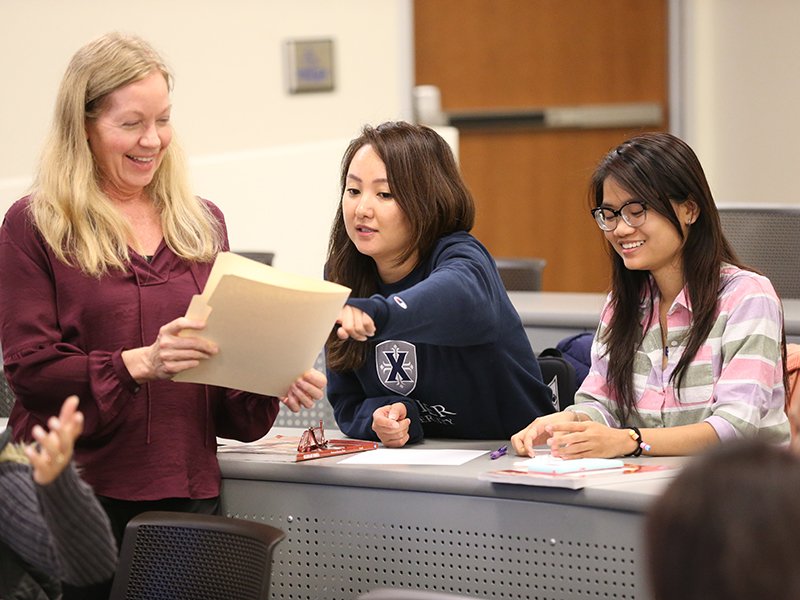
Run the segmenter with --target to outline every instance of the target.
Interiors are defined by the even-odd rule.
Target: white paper
[[[461,465],[490,451],[478,450],[429,449],[389,448],[391,449],[377,449],[360,453],[339,461],[340,464],[394,465],[433,465],[454,466]]]
[[[348,288],[329,282],[293,275],[231,253],[219,253],[203,293],[193,297],[186,314],[189,318],[205,320],[207,326],[201,331],[183,331],[182,335],[202,337],[218,345],[219,353],[196,367],[174,377],[175,381],[207,384],[275,396],[285,396],[294,381],[313,365],[335,323],[336,319],[350,292]]]

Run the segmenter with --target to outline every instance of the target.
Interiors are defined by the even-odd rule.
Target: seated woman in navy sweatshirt
[[[392,121],[375,128],[367,126],[349,146],[343,159],[341,178],[342,196],[332,229],[326,267],[326,278],[354,290],[338,319],[339,327],[327,341],[328,395],[339,428],[350,437],[379,440],[389,448],[420,441],[424,436],[471,439],[506,439],[536,417],[554,412],[551,390],[542,382],[541,372],[518,315],[508,297],[490,253],[469,232],[474,223],[475,205],[447,143],[430,128]]]

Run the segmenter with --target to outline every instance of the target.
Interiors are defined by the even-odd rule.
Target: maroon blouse
[[[32,440],[31,428],[57,413],[66,396],[77,394],[85,417],[84,432],[76,444],[75,457],[82,469],[82,476],[98,494],[124,500],[152,500],[173,497],[200,499],[219,495],[220,474],[216,456],[216,436],[251,441],[266,435],[280,409],[276,398],[210,386],[163,381],[137,385],[124,365],[121,351],[153,344],[161,326],[184,315],[192,296],[201,292],[212,268],[212,263],[189,263],[180,259],[162,242],[149,263],[133,252],[129,269],[94,278],[57,260],[37,231],[28,210],[29,198],[23,198],[10,208],[0,229],[0,340],[6,374],[18,400],[9,418],[16,440]],[[227,250],[227,234],[222,213],[212,203],[208,205],[220,221]]]

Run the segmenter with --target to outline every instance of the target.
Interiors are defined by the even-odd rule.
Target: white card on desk
[[[488,453],[488,451],[480,450],[431,449],[385,448],[360,453],[340,461],[339,464],[402,465],[432,465],[455,466],[463,464],[477,457]]]
[[[548,455],[540,455],[527,460],[513,463],[515,467],[523,470],[546,473],[566,473],[615,469],[622,469],[625,463],[621,460],[615,459],[591,458],[565,460],[561,458]]]

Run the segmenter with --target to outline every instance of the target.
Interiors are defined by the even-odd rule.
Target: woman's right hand
[[[150,381],[170,379],[179,373],[198,366],[201,360],[206,360],[218,353],[218,347],[213,343],[191,335],[181,336],[180,332],[184,330],[200,331],[205,327],[205,322],[181,317],[161,327],[154,343],[150,346],[123,351],[122,358],[132,377],[138,384]]]
[[[579,420],[578,413],[570,411],[564,411],[537,418],[527,427],[511,437],[511,442],[515,451],[518,455],[534,457],[534,447],[545,444],[551,434],[544,429],[547,425],[556,423],[573,422]]]
[[[345,340],[351,338],[360,341],[365,341],[374,335],[376,330],[374,322],[368,314],[355,307],[346,304],[341,310],[336,322],[340,326],[337,331],[337,336],[341,339]]]

